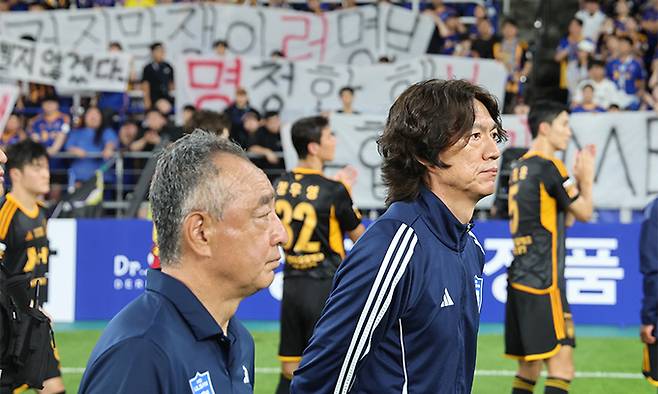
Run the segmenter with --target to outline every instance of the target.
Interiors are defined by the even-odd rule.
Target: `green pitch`
[[[641,364],[642,347],[636,334],[637,328],[623,330],[600,328],[577,328],[576,370],[580,374],[573,383],[571,392],[578,394],[598,393],[613,394],[655,394],[656,390],[642,378],[639,372]],[[510,394],[512,375],[515,369],[515,362],[502,357],[503,341],[499,326],[483,326],[479,340],[478,361],[473,394]],[[59,348],[67,392],[76,393],[88,357],[101,332],[99,328],[89,329],[82,329],[58,326],[56,334],[57,344]],[[256,394],[273,394],[278,380],[278,363],[277,358],[278,334],[275,324],[248,324],[256,342]],[[543,393],[543,387],[541,379],[534,393]]]

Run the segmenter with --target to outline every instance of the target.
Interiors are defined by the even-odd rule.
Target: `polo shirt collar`
[[[183,318],[188,324],[193,332],[197,340],[204,340],[213,337],[223,337],[224,335],[221,328],[203,305],[187,286],[178,280],[158,270],[149,269],[147,273],[147,280],[146,287],[147,291],[153,291],[167,298],[179,312]],[[229,332],[231,324],[232,318],[229,322]]]

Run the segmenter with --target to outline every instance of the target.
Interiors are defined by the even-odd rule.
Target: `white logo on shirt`
[[[243,383],[248,384],[250,383],[249,374],[247,369],[243,364],[242,368],[244,373]]]
[[[195,376],[188,381],[191,388],[192,394],[215,394],[212,384],[209,372],[206,371],[202,373],[197,372]]]
[[[447,288],[445,288],[444,293],[444,294],[441,305],[439,306],[442,308],[455,305],[449,293]]]

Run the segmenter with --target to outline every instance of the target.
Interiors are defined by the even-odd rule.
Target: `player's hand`
[[[266,160],[271,164],[276,164],[279,162],[279,158],[274,152],[270,150],[265,155]]]
[[[653,344],[656,342],[656,338],[653,335],[654,325],[641,325],[640,332],[640,337],[642,342],[648,344]]]
[[[333,179],[341,182],[345,184],[351,188],[356,183],[358,176],[358,171],[354,166],[348,165],[339,170],[334,176]]]
[[[595,161],[596,147],[590,144],[585,147],[576,153],[576,157],[574,167],[574,174],[579,184],[590,184],[593,182],[594,174],[594,165]]]

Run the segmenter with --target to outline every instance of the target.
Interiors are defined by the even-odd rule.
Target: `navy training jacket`
[[[643,296],[641,314],[641,318],[642,324],[649,325],[658,325],[658,197],[648,205],[645,210],[645,218],[642,223],[640,237],[640,269],[643,275]]]
[[[424,187],[419,197],[412,202],[396,202],[372,225],[354,246],[350,254],[337,270],[332,291],[291,385],[291,393],[470,393],[475,366],[484,259],[483,250],[470,230],[471,226],[460,223],[437,196]]]

